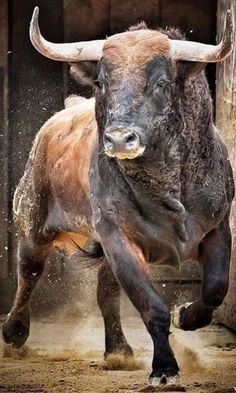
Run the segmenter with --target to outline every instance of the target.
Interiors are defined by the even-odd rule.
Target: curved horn
[[[174,40],[170,40],[171,46],[171,55],[174,60],[180,60],[202,62],[218,62],[223,60],[227,58],[230,54],[232,50],[233,46],[233,28],[232,15],[229,9],[226,14],[225,21],[225,27],[223,35],[221,42],[217,45],[210,45],[194,42],[188,41]]]
[[[35,7],[31,20],[29,34],[30,32],[30,39],[34,47],[43,55],[51,59],[56,60],[68,62],[89,61],[95,61],[100,59],[102,54],[103,47],[105,40],[97,40],[85,42],[68,43],[58,44],[49,42],[42,37],[39,27],[38,20],[39,12],[39,8]]]

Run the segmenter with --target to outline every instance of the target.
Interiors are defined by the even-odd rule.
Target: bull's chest
[[[157,203],[155,207],[150,205],[148,209],[135,203],[131,196],[129,199],[118,192],[116,194],[110,195],[103,195],[102,199],[95,197],[93,201],[93,227],[99,238],[99,231],[106,221],[113,227],[117,228],[119,232],[133,241],[141,247],[146,257],[147,261],[170,264],[174,266],[179,266],[179,263],[182,258],[182,251],[187,240],[187,236],[185,228],[184,215],[184,209],[179,206],[177,201],[172,201],[173,206],[178,206],[179,212],[169,209]]]
[[[114,227],[141,247],[145,254],[147,259],[157,262],[166,263],[170,263],[175,266],[188,255],[193,243],[188,234],[188,228],[195,225],[188,225],[190,218],[180,200],[179,196],[178,183],[169,184],[169,187],[156,190],[152,188],[147,187],[148,182],[142,182],[139,177],[139,182],[130,184],[129,179],[123,175],[114,164],[112,168],[108,165],[105,167],[94,167],[90,173],[91,197],[91,203],[93,211],[93,227],[98,236],[100,230],[105,223],[109,223],[110,227]]]

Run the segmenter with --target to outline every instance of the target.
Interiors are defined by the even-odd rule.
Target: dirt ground
[[[48,320],[33,321],[30,338],[25,348],[19,351],[13,350],[1,344],[0,351],[0,392],[25,393],[68,393],[72,392],[111,393],[155,392],[160,390],[148,386],[147,381],[150,369],[152,345],[149,336],[138,317],[126,318],[124,325],[125,332],[128,340],[135,350],[135,361],[125,361],[120,358],[112,358],[107,364],[102,360],[104,337],[101,318],[96,318],[78,322],[62,319],[55,322],[52,318]],[[173,333],[171,336],[172,344],[181,368],[181,385],[176,389],[168,389],[168,391],[185,391],[191,393],[232,393],[236,391],[236,337],[226,329],[214,325],[196,332],[188,332],[172,329]]]

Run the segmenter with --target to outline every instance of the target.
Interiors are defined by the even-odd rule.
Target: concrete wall
[[[236,44],[236,29],[235,27],[234,40],[234,47],[233,52],[230,57],[224,62],[218,65],[217,70],[216,110],[216,124],[228,148],[231,163],[233,167],[234,174],[234,178],[236,181]],[[218,320],[227,326],[236,331],[236,206],[234,200],[231,216],[231,226],[233,237],[233,244],[231,265],[230,278],[230,285],[228,294],[223,305],[217,314]],[[222,35],[222,31],[224,27],[224,16],[227,9],[231,8],[233,15],[235,26],[236,24],[236,0],[218,0],[218,40]]]

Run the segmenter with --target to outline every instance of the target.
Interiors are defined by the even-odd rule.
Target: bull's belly
[[[91,215],[91,211],[90,206],[83,206],[83,209],[77,208],[73,208],[68,211],[64,209],[58,201],[54,201],[53,205],[50,207],[48,215],[44,225],[45,231],[53,233],[68,232],[78,233],[82,235],[90,238],[92,236]],[[80,208],[83,203],[81,200]]]
[[[180,263],[191,260],[198,261],[198,255],[199,245],[205,234],[197,221],[192,218],[187,220],[187,236],[188,238],[186,242],[182,242],[178,237],[173,235],[173,242],[168,245],[168,243],[157,240],[157,244],[149,247],[148,241],[143,245],[147,252],[145,252],[147,262],[164,265],[170,265],[175,268],[179,268]],[[67,212],[59,203],[55,202],[50,210],[50,213],[45,223],[45,230],[48,232],[63,233],[63,242],[68,241],[83,246],[86,242],[97,241],[99,242],[99,235],[94,230],[92,226],[92,216],[90,206],[82,212],[81,209]],[[83,214],[87,210],[89,214]]]
[[[164,248],[157,246],[152,252],[147,259],[149,263],[157,265],[165,265],[170,266],[178,270],[180,268],[180,264],[187,262],[194,261],[194,262],[199,260],[199,243],[194,244],[189,244],[184,247],[180,248],[173,244],[169,248],[167,244]]]
[[[156,244],[152,244],[150,248],[148,242],[143,245],[147,259],[151,264],[168,265],[178,269],[181,263],[192,261],[199,261],[199,246],[202,240],[205,236],[208,231],[204,232],[203,228],[199,223],[197,219],[193,217],[188,217],[186,221],[186,231],[187,237],[186,241],[181,241],[177,234],[173,228],[170,221],[170,226],[167,237],[166,232],[167,230],[166,225],[162,232],[160,227],[158,228],[159,232],[159,238],[157,238]]]
[[[84,248],[95,240],[93,236],[90,217],[80,213],[75,213],[67,212],[62,209],[53,209],[54,214],[48,217],[45,223],[45,231],[48,232],[48,231],[56,234],[53,240],[53,246],[57,248],[62,249],[70,254],[77,253],[78,251],[78,246]]]

